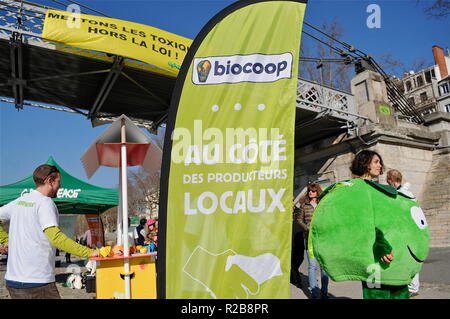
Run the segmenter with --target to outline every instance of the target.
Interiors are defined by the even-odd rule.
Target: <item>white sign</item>
[[[194,84],[201,85],[228,83],[253,82],[257,83],[266,82],[268,83],[277,81],[284,78],[291,78],[293,57],[291,53],[284,53],[273,55],[259,54],[209,57],[194,59],[194,69],[192,73],[192,80]]]

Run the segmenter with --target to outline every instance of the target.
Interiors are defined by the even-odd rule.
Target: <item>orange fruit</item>
[[[123,246],[116,245],[112,248],[112,252],[114,256],[119,256],[123,255]]]

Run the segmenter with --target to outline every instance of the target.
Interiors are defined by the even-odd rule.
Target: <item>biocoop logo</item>
[[[192,74],[192,80],[194,84],[201,85],[228,83],[253,82],[263,83],[266,82],[274,82],[286,78],[291,78],[293,57],[291,53],[285,53],[274,55],[257,54],[245,55],[221,56],[198,58],[194,58],[194,68]]]

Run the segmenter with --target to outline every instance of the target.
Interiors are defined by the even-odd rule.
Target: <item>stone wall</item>
[[[307,185],[312,182],[318,182],[323,188],[336,182],[351,178],[351,176],[349,168],[354,155],[354,149],[353,144],[346,139],[345,135],[339,135],[341,136],[328,138],[321,141],[296,150],[295,171],[295,176],[294,195],[305,191]]]
[[[427,217],[427,221],[429,225],[431,236],[431,247],[437,247],[450,246],[450,154],[447,152],[443,152],[435,151],[433,158],[432,165],[429,171],[424,185],[424,189],[422,195],[421,205]]]
[[[432,166],[433,156],[433,151],[420,149],[411,147],[391,144],[380,143],[377,147],[377,150],[383,158],[385,166],[385,170],[384,174],[380,176],[380,183],[386,184],[386,174],[389,169],[397,169],[403,174],[403,184],[407,182],[411,184],[410,190],[416,197],[419,203],[422,203],[423,199],[425,184],[428,173]]]

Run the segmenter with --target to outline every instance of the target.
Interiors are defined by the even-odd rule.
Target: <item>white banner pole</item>
[[[122,207],[122,218],[123,232],[122,230],[124,253],[124,261],[125,295],[126,300],[131,298],[130,275],[130,268],[128,256],[129,256],[128,235],[128,206],[127,183],[127,163],[126,142],[126,138],[125,121],[126,120],[122,119],[121,124],[121,171],[122,187],[121,191]]]
[[[122,202],[122,174],[120,170],[119,175],[119,190],[120,188],[119,197],[119,205],[117,213],[117,238],[116,242],[118,246],[119,246],[123,245],[123,241],[122,228],[123,230],[122,221],[122,216],[123,212],[122,207],[123,207]]]

